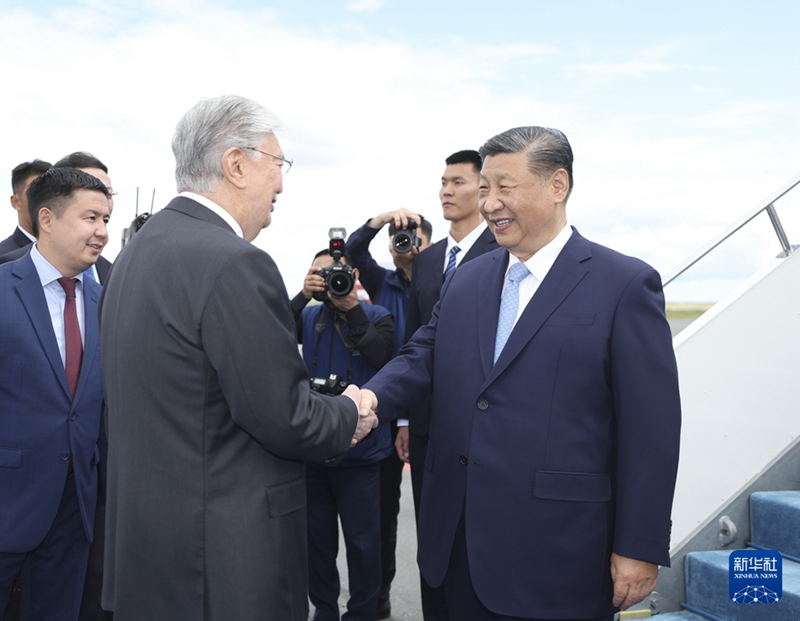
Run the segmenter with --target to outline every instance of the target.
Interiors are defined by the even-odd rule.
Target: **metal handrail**
[[[747,224],[762,212],[767,211],[783,250],[782,256],[787,257],[797,248],[789,243],[774,206],[774,202],[781,198],[795,187],[800,184],[800,173],[752,211],[733,224],[718,237],[699,250],[662,279],[662,285],[665,286],[671,282],[703,258],[718,246]]]

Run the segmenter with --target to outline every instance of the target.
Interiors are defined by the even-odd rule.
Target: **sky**
[[[53,162],[78,149],[91,152],[106,163],[117,195],[105,255],[111,260],[119,252],[121,232],[135,216],[138,187],[140,212],[160,209],[176,194],[171,139],[178,118],[201,98],[231,93],[251,98],[272,109],[285,122],[278,134],[284,153],[295,161],[268,228],[254,241],[277,261],[290,295],[298,292],[314,253],[327,245],[327,229],[339,225],[351,232],[378,213],[405,206],[426,216],[434,224],[434,240],[447,234],[437,193],[446,157],[457,150],[480,147],[489,137],[522,124],[560,128],[573,146],[575,187],[567,209],[569,222],[589,239],[646,260],[664,275],[800,173],[800,87],[798,82],[800,2],[780,2],[524,1],[311,0],[295,2],[106,0],[66,2],[0,0],[0,170],[7,170],[6,195],[11,196],[10,171],[18,163],[38,157]],[[716,301],[775,258],[781,249],[764,214],[665,290],[668,301]],[[791,243],[800,244],[800,187],[775,204]],[[8,203],[0,211],[0,239],[13,231],[17,215]],[[387,234],[371,246],[378,261],[390,265]]]

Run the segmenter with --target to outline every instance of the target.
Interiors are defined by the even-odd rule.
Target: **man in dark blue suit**
[[[588,241],[566,223],[566,203],[572,187],[572,152],[566,137],[558,130],[527,126],[502,133],[482,146],[481,211],[502,247],[456,269],[446,281],[431,321],[362,391],[362,408],[370,401],[384,421],[423,396],[432,395],[433,404],[419,522],[419,565],[430,585],[444,585],[452,620],[567,619],[610,621],[618,608],[627,608],[647,596],[655,586],[658,565],[669,565],[670,515],[678,457],[680,410],[677,373],[659,275],[648,265]]]
[[[102,386],[97,309],[101,288],[83,274],[96,261],[107,240],[108,192],[99,179],[72,168],[51,169],[32,182],[27,194],[29,211],[37,241],[23,258],[0,266],[0,382],[0,536],[0,611],[6,607],[14,578],[23,566],[23,616],[32,619],[77,619],[95,513],[101,440]]]

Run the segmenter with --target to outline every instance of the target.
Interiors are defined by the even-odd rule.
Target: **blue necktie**
[[[458,246],[454,246],[450,251],[447,265],[444,272],[444,280],[456,267],[456,256],[460,249]]]
[[[523,263],[515,263],[510,269],[506,286],[501,302],[498,320],[494,356],[494,362],[496,363],[513,329],[519,305],[519,283],[531,274]]]

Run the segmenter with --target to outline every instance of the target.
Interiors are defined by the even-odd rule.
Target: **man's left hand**
[[[655,588],[658,576],[658,565],[622,556],[612,553],[611,558],[611,575],[614,585],[613,604],[624,610],[646,598]]]
[[[350,293],[344,297],[339,297],[329,296],[330,303],[339,310],[345,313],[359,304],[358,293],[356,287],[354,286]]]

